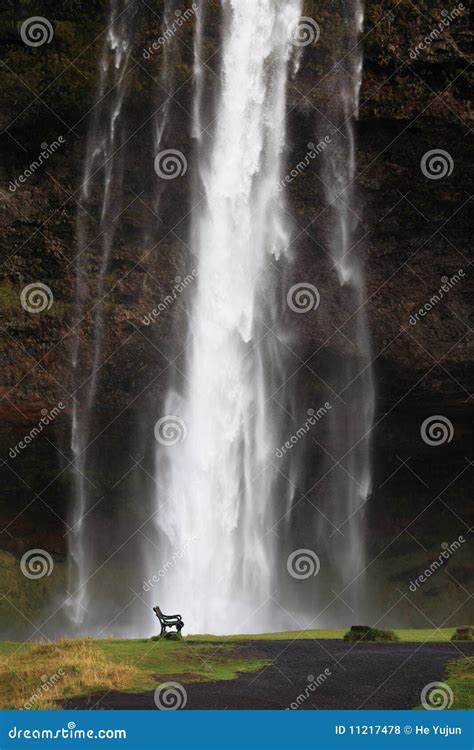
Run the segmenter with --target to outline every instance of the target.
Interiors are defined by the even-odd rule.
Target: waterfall
[[[70,520],[68,597],[65,608],[72,627],[80,629],[87,616],[89,602],[88,579],[95,568],[96,551],[92,549],[88,515],[90,510],[92,482],[88,476],[90,463],[89,442],[91,438],[91,420],[95,405],[103,340],[105,335],[102,305],[110,255],[116,231],[114,220],[120,209],[116,198],[122,194],[123,154],[119,151],[125,139],[121,114],[127,88],[131,48],[130,39],[133,32],[133,15],[126,0],[112,0],[99,66],[99,82],[96,101],[92,110],[87,143],[77,222],[76,289],[76,307],[72,364],[74,376],[74,400],[72,416],[71,446],[73,457],[73,508]],[[99,222],[95,219],[87,204],[95,199],[100,208]],[[89,318],[93,329],[91,353],[85,343]],[[91,258],[94,272],[91,275]]]
[[[187,243],[196,271],[186,308],[188,336],[168,360],[171,376],[166,393],[148,391],[137,408],[138,422],[122,440],[154,488],[147,494],[128,485],[118,503],[113,482],[102,482],[108,502],[97,517],[94,508],[104,500],[92,481],[105,471],[96,437],[96,408],[107,385],[99,380],[108,336],[103,300],[118,232],[115,219],[124,203],[124,169],[135,153],[128,139],[130,112],[126,107],[130,75],[137,67],[133,49],[136,8],[125,0],[112,0],[99,67],[98,98],[91,114],[78,216],[76,312],[73,363],[75,400],[72,415],[73,509],[70,521],[68,598],[64,606],[71,632],[113,632],[140,635],[149,633],[151,605],[158,603],[164,611],[180,611],[192,632],[255,632],[341,624],[340,613],[326,612],[336,591],[356,614],[365,615],[365,505],[371,489],[370,442],[374,405],[370,344],[364,307],[364,277],[357,250],[359,244],[354,121],[357,117],[362,73],[361,34],[364,14],[360,0],[334,3],[344,31],[330,44],[333,63],[324,71],[332,83],[323,119],[333,125],[331,144],[312,165],[312,180],[321,182],[325,216],[318,223],[326,234],[332,288],[321,289],[321,297],[351,313],[342,324],[349,352],[324,349],[322,356],[334,371],[334,404],[316,433],[335,465],[328,468],[326,484],[316,488],[317,508],[302,489],[313,483],[309,466],[315,457],[310,441],[276,460],[293,422],[299,435],[301,413],[310,414],[293,377],[301,368],[288,327],[290,285],[302,280],[297,277],[290,202],[282,186],[288,151],[287,116],[289,77],[304,69],[308,45],[295,43],[294,30],[306,32],[301,0],[222,0],[222,40],[217,79],[206,60],[206,26],[211,13],[204,2],[195,3],[194,61],[189,78],[193,88],[188,134],[194,150],[186,155],[192,168]],[[152,88],[151,136],[144,151],[149,163],[175,145],[174,115],[182,117],[183,108],[173,93],[180,61],[179,39],[169,33],[159,56],[144,55]],[[148,217],[139,228],[144,257],[173,231],[174,210],[161,230],[160,201],[174,195],[167,179],[158,180],[148,171],[138,189]],[[290,576],[289,558],[308,551],[320,558],[321,576]],[[165,0],[160,18],[164,30],[179,16],[174,0]],[[156,420],[153,467],[139,463],[148,459],[151,419]],[[324,325],[318,311],[305,330],[318,331],[324,341]],[[164,327],[157,326],[147,341],[159,351]],[[101,544],[108,522],[111,538]],[[320,287],[320,278],[309,278],[310,284]],[[119,563],[114,554],[124,549]]]
[[[162,608],[185,610],[194,632],[230,632],[261,629],[276,625],[276,611],[271,595],[276,579],[275,543],[270,530],[276,511],[277,472],[271,461],[278,425],[269,400],[272,372],[281,367],[281,355],[265,337],[266,331],[277,323],[279,306],[271,266],[284,252],[290,238],[277,197],[285,138],[286,87],[290,55],[289,30],[298,20],[301,11],[299,0],[233,0],[225,2],[224,43],[221,63],[222,81],[210,140],[198,144],[200,184],[196,190],[204,191],[205,200],[195,213],[190,242],[198,260],[198,282],[190,318],[186,379],[182,394],[170,391],[162,423],[157,424],[159,442],[158,477],[165,488],[157,497],[163,551],[161,565],[168,571],[160,583],[159,597]],[[174,439],[167,441],[166,430],[174,429]],[[179,565],[171,563],[180,552]]]
[[[203,38],[204,16],[205,10],[203,0],[199,0],[196,4],[196,23],[194,53],[194,64],[193,68],[195,93],[193,103],[193,137],[200,139],[202,135],[201,113],[204,79],[204,67],[202,58],[203,52]]]
[[[371,348],[364,305],[365,297],[364,276],[357,252],[360,239],[356,232],[360,217],[354,186],[356,174],[356,148],[354,124],[358,117],[363,64],[362,35],[364,13],[362,0],[353,0],[348,3],[340,3],[340,12],[345,31],[344,46],[336,46],[333,52],[335,62],[331,71],[333,96],[329,110],[331,121],[336,129],[333,146],[324,152],[322,173],[326,198],[332,209],[331,237],[329,248],[341,288],[341,293],[352,313],[344,322],[343,332],[350,345],[338,374],[338,394],[342,401],[329,413],[330,428],[334,436],[331,450],[340,464],[332,474],[327,509],[333,527],[328,533],[319,536],[319,542],[334,571],[333,584],[353,613],[353,617],[368,617],[368,604],[365,599],[364,572],[366,564],[365,537],[365,504],[371,493],[370,436],[374,412],[374,389],[371,365]]]

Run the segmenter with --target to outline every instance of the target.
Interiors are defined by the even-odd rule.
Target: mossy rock
[[[350,630],[344,635],[344,640],[352,642],[396,642],[400,640],[397,634],[391,630],[384,630],[368,627],[370,626],[352,626]]]
[[[461,626],[456,629],[451,638],[452,641],[474,641],[474,626]]]

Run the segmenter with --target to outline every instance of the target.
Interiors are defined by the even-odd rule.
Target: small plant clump
[[[400,640],[398,636],[394,631],[378,629],[367,626],[352,626],[350,630],[344,635],[344,640],[354,642],[360,641],[367,642],[397,642]]]
[[[456,629],[451,638],[452,641],[474,641],[474,626],[461,626]]]

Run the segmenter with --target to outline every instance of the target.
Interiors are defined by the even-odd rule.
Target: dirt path
[[[273,660],[271,665],[257,672],[242,675],[236,679],[227,681],[188,683],[178,677],[175,682],[183,682],[187,695],[186,709],[282,709],[297,705],[302,709],[409,709],[419,704],[421,691],[428,683],[443,679],[447,662],[465,655],[474,655],[474,643],[450,643],[356,644],[333,640],[300,640],[294,641],[266,641],[240,642],[239,645],[247,645],[261,656]],[[112,692],[69,700],[64,704],[64,708],[95,709],[156,709],[153,692],[134,695]]]

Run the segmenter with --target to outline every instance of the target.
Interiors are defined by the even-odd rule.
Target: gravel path
[[[302,709],[410,709],[419,704],[421,691],[427,683],[444,680],[446,663],[465,654],[474,656],[474,643],[404,643],[400,644],[348,643],[338,640],[299,640],[295,641],[259,641],[239,642],[237,646],[250,649],[252,653],[273,660],[271,665],[259,671],[242,675],[236,679],[227,681],[188,683],[176,676],[175,681],[184,684],[187,695],[186,709],[282,709],[297,705]],[[112,692],[70,700],[63,704],[65,708],[94,709],[156,709],[153,692],[134,695]]]

